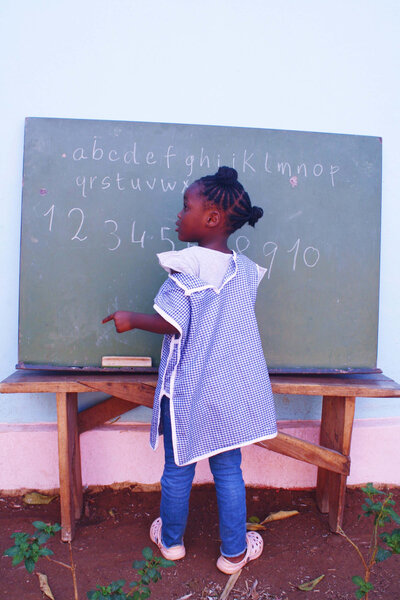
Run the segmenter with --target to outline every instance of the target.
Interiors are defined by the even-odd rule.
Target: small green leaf
[[[249,518],[249,522],[254,523],[260,523],[260,519],[256,516],[252,516]]]
[[[43,532],[38,536],[37,540],[39,545],[40,544],[41,545],[45,543],[50,539],[51,535],[52,534],[50,534]]]
[[[14,557],[11,564],[12,564],[13,567],[15,567],[21,563],[24,559],[24,555],[23,552],[18,552]]]
[[[111,593],[117,592],[119,595],[119,593],[123,593],[123,591],[122,589],[125,584],[125,580],[124,579],[120,579],[111,583],[109,587]]]
[[[31,558],[27,558],[25,561],[25,567],[29,573],[32,573],[35,567],[35,561]]]
[[[26,533],[22,532],[13,532],[15,533],[11,534],[11,537],[15,539],[16,544],[20,544],[28,541],[29,537],[30,536]]]
[[[391,550],[393,554],[400,554],[400,529],[394,529],[392,533],[391,534],[387,533],[382,533],[379,537],[388,545]]]
[[[175,566],[175,562],[170,560],[164,559],[166,558],[161,558],[159,563],[161,568],[166,568],[170,567]]]
[[[364,597],[367,593],[373,589],[373,585],[370,583],[365,581],[362,577],[358,576],[353,576],[352,579],[353,583],[358,586],[358,588],[355,593],[358,600]]]
[[[384,495],[384,492],[379,490],[375,488],[371,482],[369,482],[366,486],[361,488],[361,490],[365,493],[369,495]]]
[[[142,551],[142,553],[143,557],[147,560],[151,560],[153,557],[153,552],[150,547],[145,547]]]
[[[132,565],[134,569],[142,569],[146,566],[144,565],[146,564],[144,560],[138,561],[140,560],[136,560],[134,561],[133,561]]]
[[[375,558],[375,562],[377,563],[382,562],[390,557],[392,553],[390,551],[383,548],[379,547],[376,554]]]
[[[141,598],[142,600],[146,600],[151,594],[150,589],[147,587],[143,587],[142,589]]]
[[[41,521],[36,521],[31,524],[35,527],[35,528],[41,531],[42,530],[47,529],[45,528],[49,525]]]
[[[24,555],[20,553],[19,553],[13,558],[12,562],[12,566],[15,566],[21,563],[24,559]]]
[[[3,555],[6,556],[12,557],[16,555],[17,554],[19,550],[18,546],[12,546],[4,551]]]
[[[392,519],[396,524],[400,524],[400,517],[391,507],[388,511],[389,514]]]

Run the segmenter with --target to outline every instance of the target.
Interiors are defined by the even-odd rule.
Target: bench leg
[[[72,541],[75,531],[75,520],[81,516],[82,508],[82,489],[81,466],[80,450],[77,413],[77,393],[58,392],[57,396],[58,441],[59,463],[60,494],[61,514],[61,527],[62,525],[61,538],[64,541]]]
[[[322,410],[320,440],[321,445],[337,451],[346,456],[350,454],[351,441],[355,407],[355,397],[341,397],[325,396],[323,399]],[[347,476],[332,472],[319,467],[317,479],[317,503],[321,512],[329,513],[329,524],[332,531],[337,532],[342,523],[343,517]]]

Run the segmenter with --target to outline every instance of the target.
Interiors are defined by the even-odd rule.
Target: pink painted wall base
[[[103,426],[81,435],[82,477],[84,486],[108,485],[124,482],[151,484],[160,481],[163,465],[163,453],[162,444],[154,453],[149,446],[149,424],[122,423]],[[59,487],[58,474],[57,424],[0,425],[0,492],[4,495],[12,491],[26,489],[51,490]],[[354,426],[351,453],[351,469],[348,484],[361,484],[371,481],[384,484],[400,485],[400,462],[396,459],[400,434],[400,418],[357,420]],[[243,471],[246,485],[253,486],[298,489],[315,488],[317,467],[266,450],[255,445],[243,448]],[[279,423],[279,430],[318,444],[319,421],[286,421]],[[207,459],[197,464],[195,483],[199,484],[212,481]]]

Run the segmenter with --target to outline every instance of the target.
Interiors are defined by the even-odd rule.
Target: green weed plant
[[[5,550],[4,555],[12,558],[12,566],[16,566],[23,562],[27,571],[32,573],[39,558],[53,555],[53,551],[43,545],[62,528],[58,523],[53,525],[47,524],[41,521],[34,521],[33,525],[36,531],[32,534],[21,532],[14,532],[11,536],[15,541],[15,545]]]
[[[400,516],[395,512],[394,508],[395,504],[392,493],[387,493],[376,488],[369,482],[366,486],[361,488],[365,495],[364,502],[362,506],[363,515],[368,518],[372,518],[373,524],[370,542],[367,556],[365,558],[356,543],[351,540],[340,527],[339,532],[354,548],[358,554],[364,569],[364,576],[356,575],[352,577],[352,581],[357,587],[355,594],[357,600],[368,600],[369,594],[375,588],[370,581],[371,574],[373,566],[389,558],[393,555],[400,554],[400,528],[393,529],[391,533],[385,532],[378,534],[379,530],[391,523],[400,524]]]
[[[96,590],[88,591],[87,596],[88,600],[145,600],[152,594],[148,585],[152,582],[158,582],[161,578],[161,573],[159,569],[174,566],[175,562],[154,556],[152,551],[149,547],[145,547],[142,551],[144,560],[135,560],[132,565],[137,571],[140,577],[139,581],[134,581],[129,584],[130,590],[125,593],[123,589],[127,581],[121,579],[112,583],[108,586],[97,586]]]
[[[130,583],[128,591],[124,591],[126,581],[121,579],[104,586],[97,585],[95,590],[87,592],[87,600],[146,600],[152,594],[149,585],[162,579],[160,569],[174,566],[175,562],[154,556],[151,548],[147,547],[142,550],[143,560],[135,560],[132,565],[139,575],[139,579]],[[17,566],[23,562],[27,571],[32,574],[39,559],[43,557],[69,569],[72,575],[74,588],[74,599],[79,600],[77,587],[75,567],[72,558],[72,549],[69,541],[71,565],[52,559],[53,551],[45,546],[46,542],[60,530],[61,526],[57,523],[52,525],[37,520],[33,524],[35,529],[34,533],[14,532],[11,536],[14,540],[14,545],[4,551],[4,555],[12,558],[12,566]]]

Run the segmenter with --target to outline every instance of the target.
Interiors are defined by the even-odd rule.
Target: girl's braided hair
[[[214,204],[226,212],[227,216],[227,223],[230,233],[231,233],[242,227],[247,221],[253,228],[255,224],[263,215],[263,209],[256,206],[252,206],[249,196],[238,179],[238,174],[236,170],[226,166],[221,166],[216,174],[202,177],[197,181],[202,187],[202,192],[208,201]]]

